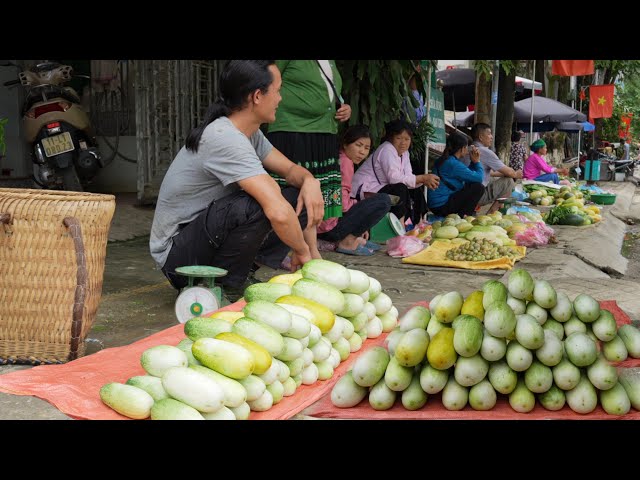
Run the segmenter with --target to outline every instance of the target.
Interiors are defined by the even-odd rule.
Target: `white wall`
[[[438,65],[437,69],[440,70],[446,69],[447,66],[454,66],[458,68],[469,68],[470,66],[470,61],[468,60],[438,60]]]

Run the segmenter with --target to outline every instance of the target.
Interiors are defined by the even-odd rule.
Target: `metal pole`
[[[430,104],[431,80],[431,61],[429,61],[427,71],[427,82],[426,101],[426,108],[427,120],[431,125]],[[428,173],[429,145],[428,139],[425,150],[425,161],[424,174]],[[426,187],[425,190],[425,198],[426,196]]]
[[[578,155],[578,162],[579,162],[580,158],[580,154],[581,138],[581,131],[583,130],[578,130],[578,145],[577,149]],[[582,112],[582,100],[581,98],[580,103],[579,111]],[[578,163],[578,167],[579,167],[579,163]]]
[[[427,121],[431,124],[430,102],[431,84],[431,67],[432,69],[431,61],[429,61],[427,72],[427,80],[426,103],[426,107]],[[427,174],[428,172],[429,156],[429,144],[428,139],[426,143],[425,154],[425,160],[424,173]],[[426,187],[423,187],[423,194],[425,202],[427,202],[428,190]]]
[[[533,72],[532,79],[533,79],[531,103],[530,129],[530,136],[529,141],[532,142],[533,140],[533,120],[534,110],[535,88],[535,78],[536,60],[534,60],[533,63]]]
[[[492,114],[492,120],[491,127],[493,134],[492,149],[496,150],[495,149],[495,137],[497,109],[498,94],[499,78],[499,60],[495,61],[492,89],[491,103],[492,109],[491,116]]]

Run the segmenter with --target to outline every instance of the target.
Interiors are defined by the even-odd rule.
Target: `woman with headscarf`
[[[558,173],[566,174],[566,169],[560,169],[550,166],[542,156],[547,154],[547,144],[541,139],[537,139],[530,147],[533,153],[529,156],[525,162],[523,173],[523,178],[543,182],[552,182],[559,185],[559,178]]]

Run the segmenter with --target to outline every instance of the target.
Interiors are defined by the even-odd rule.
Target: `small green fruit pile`
[[[500,246],[490,240],[484,239],[475,239],[446,252],[446,259],[456,261],[483,261],[492,260],[504,257],[513,257],[517,255],[516,251],[510,247],[506,246]]]

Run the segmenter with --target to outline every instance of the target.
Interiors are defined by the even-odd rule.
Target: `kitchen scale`
[[[184,323],[194,317],[200,316],[206,312],[211,312],[219,309],[222,305],[222,287],[219,285],[215,285],[215,278],[227,275],[228,271],[224,269],[210,266],[198,265],[193,266],[185,266],[176,268],[176,273],[188,278],[188,286],[183,288],[177,298],[175,304],[175,311],[177,319],[180,323]],[[203,286],[194,284],[197,278],[201,279],[206,284]]]

